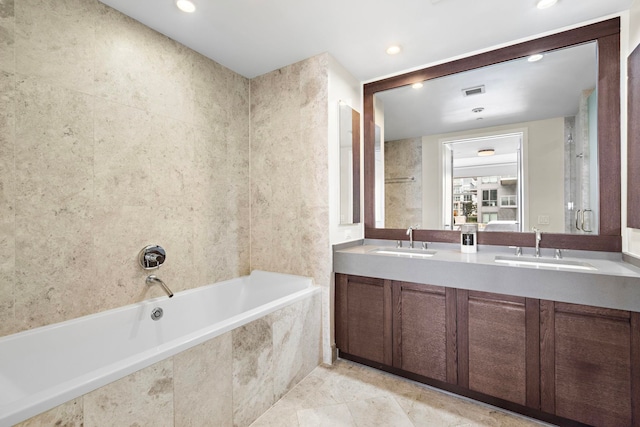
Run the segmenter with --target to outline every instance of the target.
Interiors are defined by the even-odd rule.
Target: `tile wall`
[[[255,78],[251,82],[251,268],[313,277],[315,281],[323,290],[323,348],[330,353],[330,280],[332,264],[329,227],[328,140],[328,92],[329,54],[321,54]]]
[[[249,80],[94,0],[0,0],[0,336],[105,310],[163,294],[160,289],[145,289],[146,272],[137,265],[137,253],[147,244],[161,244],[167,251],[167,262],[157,273],[175,292],[247,274],[252,268],[311,276],[322,286],[323,328],[328,329],[331,260],[328,226],[327,84],[328,56],[324,54]],[[23,425],[106,425],[129,425],[141,421],[158,425],[211,425],[247,425],[319,363],[320,333],[303,332],[303,325],[284,309],[278,316],[261,320],[150,367],[28,421]],[[308,322],[319,321],[320,298],[315,298]],[[223,400],[200,401],[203,397],[222,396]]]
[[[167,251],[167,262],[157,273],[175,292],[249,273],[250,216],[249,165],[249,80],[94,0],[0,0],[0,336],[128,304],[161,294],[159,289],[145,290],[146,272],[136,264],[138,251],[147,244],[161,244]]]

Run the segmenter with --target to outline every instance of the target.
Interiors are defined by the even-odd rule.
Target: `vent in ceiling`
[[[464,96],[469,96],[481,94],[485,93],[485,87],[486,86],[483,85],[479,86],[468,88],[462,90]]]

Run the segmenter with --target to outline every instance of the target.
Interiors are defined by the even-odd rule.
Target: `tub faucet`
[[[538,229],[536,227],[532,227],[532,231],[535,232],[535,256],[536,258],[540,257],[540,251],[539,244],[542,238],[541,234],[543,233]]]
[[[408,228],[406,233],[409,237],[409,248],[413,248],[414,247],[413,240],[413,230],[418,228],[420,226],[418,225],[414,226],[411,226]]]
[[[173,297],[173,293],[163,281],[156,276],[154,275],[149,275],[146,279],[146,283],[148,286],[152,286],[156,284],[160,285],[162,288],[167,294],[169,298]]]

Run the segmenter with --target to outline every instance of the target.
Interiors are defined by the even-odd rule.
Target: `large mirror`
[[[400,239],[406,227],[420,225],[417,237],[433,241],[457,241],[459,226],[474,221],[481,231],[479,243],[530,246],[530,230],[534,226],[546,233],[545,244],[551,247],[621,251],[620,219],[619,18],[364,85],[365,157],[365,236],[373,238]]]
[[[598,234],[597,101],[597,43],[587,43],[426,81],[426,82],[375,93],[375,104],[385,112],[381,115],[384,145],[384,182],[381,189],[384,195],[376,201],[384,204],[384,217],[375,222],[390,228],[401,228],[420,223],[426,229],[453,230],[468,222],[477,223],[480,231],[530,231],[533,225],[544,232]]]

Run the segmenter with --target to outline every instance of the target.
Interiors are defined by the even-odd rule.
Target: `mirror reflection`
[[[427,81],[421,85],[407,86],[375,93],[376,126],[380,128],[381,140],[380,156],[385,176],[376,176],[376,227],[403,228],[417,224],[426,229],[456,230],[464,223],[477,223],[481,231],[530,231],[534,226],[546,232],[598,234],[597,99],[597,43],[593,42],[545,53],[541,57],[520,59]]]
[[[360,124],[360,114],[354,110],[344,102],[340,100],[339,107],[339,120],[340,164],[340,225],[360,223],[360,134],[359,130]]]

